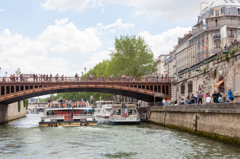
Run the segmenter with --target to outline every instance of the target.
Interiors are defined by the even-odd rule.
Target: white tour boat
[[[123,103],[119,104],[114,104],[112,109],[111,112],[109,119],[110,123],[117,124],[136,124],[140,122],[139,112],[138,114],[136,107],[136,105],[134,104]]]
[[[46,108],[44,112],[46,116],[42,117],[41,116],[41,121],[39,122],[39,126],[42,127],[49,127],[68,126],[84,126],[97,125],[98,121],[97,120],[93,114],[94,112],[93,108],[75,107],[69,107],[71,108],[63,107],[59,107],[55,108]]]
[[[109,118],[110,113],[113,105],[115,102],[116,101],[96,101],[95,106],[95,111],[94,111],[96,116],[98,117],[105,118]]]

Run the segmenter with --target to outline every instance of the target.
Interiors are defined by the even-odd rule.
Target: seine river
[[[106,120],[100,120],[98,126],[80,127],[56,127],[39,128],[38,123],[42,114],[30,114],[26,117],[0,126],[0,158],[5,158],[20,159],[27,158],[31,159],[58,158],[70,159],[75,158],[81,159],[96,158],[121,158],[152,159],[160,159],[164,158],[168,159],[175,158],[187,158],[191,159],[196,158],[240,158],[240,147],[238,147],[214,141],[208,138],[196,136],[191,134],[155,125],[143,123],[139,125],[127,126],[117,126],[109,125]]]

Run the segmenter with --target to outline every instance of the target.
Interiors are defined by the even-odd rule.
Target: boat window
[[[133,115],[137,114],[137,110],[133,109],[132,111],[132,115]]]
[[[113,115],[121,115],[121,110],[120,109],[117,109],[113,110]]]
[[[132,115],[132,110],[128,110],[128,115]]]

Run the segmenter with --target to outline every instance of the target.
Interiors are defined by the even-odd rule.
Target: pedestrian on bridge
[[[120,80],[120,75],[118,73],[118,83]]]

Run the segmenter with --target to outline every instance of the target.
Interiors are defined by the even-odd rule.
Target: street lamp
[[[5,72],[6,76],[7,78],[7,72]]]
[[[85,71],[85,75],[86,73],[86,67],[84,69]]]
[[[82,74],[82,82],[83,80],[83,72],[81,72]]]

